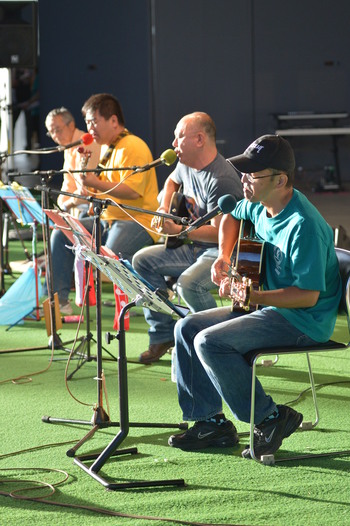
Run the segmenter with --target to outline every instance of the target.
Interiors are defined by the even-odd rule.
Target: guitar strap
[[[100,169],[105,167],[111,157],[112,154],[117,145],[123,137],[133,134],[129,131],[125,127],[124,130],[119,134],[114,142],[110,144],[96,168],[96,169]],[[93,207],[92,203],[91,205],[90,203],[88,215],[92,216],[94,214]],[[100,173],[99,172],[98,177],[100,177]],[[96,193],[95,191],[92,193]]]
[[[126,136],[132,134],[130,131],[125,128],[118,136],[116,140],[112,143],[109,146],[104,154],[102,158],[99,162],[96,168],[101,168],[105,167],[111,156],[115,148],[121,139]]]

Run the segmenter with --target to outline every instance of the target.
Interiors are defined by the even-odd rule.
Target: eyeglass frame
[[[280,175],[284,173],[284,172],[277,173],[275,174],[271,174],[254,177],[250,174],[252,173],[247,173],[243,172],[242,177],[245,176],[246,176],[249,182],[253,183],[255,180],[263,178],[272,177]]]
[[[48,131],[46,132],[46,136],[52,138],[52,135],[57,135],[62,133],[64,128],[65,127],[69,125],[71,121],[67,122],[69,123],[63,123],[63,125],[62,127],[58,127],[54,128],[54,130],[50,131],[52,132]]]
[[[93,118],[91,119],[84,119],[85,123],[87,128],[91,127],[96,128],[96,127],[102,119],[103,118],[97,118],[99,119]],[[107,120],[109,119],[104,119]]]

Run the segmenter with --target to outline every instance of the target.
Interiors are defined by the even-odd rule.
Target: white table
[[[350,135],[350,127],[340,127],[318,128],[310,128],[304,127],[302,128],[298,128],[278,129],[275,133],[279,135],[287,137],[288,136],[325,136],[323,135],[332,136]]]
[[[344,119],[349,117],[349,114],[346,112],[341,112],[319,113],[310,112],[304,111],[306,112],[290,112],[286,114],[274,114],[275,118],[279,121],[283,121],[290,120],[288,121],[305,120],[328,120],[337,121],[340,119]]]
[[[348,118],[349,114],[346,112],[320,113],[304,112],[292,112],[285,114],[274,114],[279,126],[283,121],[293,127],[285,128],[279,127],[274,133],[284,137],[296,137],[329,136],[332,140],[332,150],[334,159],[336,182],[335,186],[340,190],[341,183],[338,143],[338,138],[346,135],[350,135],[350,126],[339,126],[339,121]],[[333,125],[329,126],[314,126],[315,121],[319,124],[328,123]]]

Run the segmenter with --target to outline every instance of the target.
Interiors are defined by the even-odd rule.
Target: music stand
[[[96,243],[89,231],[85,228],[81,222],[66,212],[62,212],[58,210],[46,209],[44,211],[50,220],[61,230],[74,246],[78,243],[82,243],[96,250]],[[87,362],[98,359],[96,356],[92,356],[90,351],[91,347],[91,340],[98,344],[90,331],[90,313],[89,296],[87,292],[86,297],[87,298],[86,305],[86,336],[81,338],[81,343],[74,354],[80,357],[80,360],[76,368],[67,378],[68,380]],[[98,321],[101,315],[97,315],[97,338],[101,329]],[[99,250],[102,255],[109,255],[109,253],[101,246]],[[85,266],[86,283],[88,283],[88,262]],[[105,349],[110,356],[114,361],[116,359]],[[99,294],[97,294],[97,305],[99,301]]]
[[[0,199],[4,201],[13,215],[20,221],[22,225],[32,225],[32,255],[35,285],[35,306],[36,314],[34,318],[38,321],[40,320],[39,311],[39,287],[38,268],[37,245],[37,224],[43,224],[43,211],[31,193],[28,189],[17,184],[13,184],[10,186],[0,185]],[[4,353],[44,349],[48,347],[43,346],[38,347],[7,350],[0,351]],[[33,312],[33,307],[30,312],[26,312],[14,323],[12,323],[11,327]],[[4,264],[1,257],[1,265]]]
[[[133,306],[142,305],[169,314],[177,313],[182,318],[189,310],[172,304],[164,294],[156,290],[135,272],[129,262],[99,255],[85,246],[77,246],[76,249],[82,257],[90,262],[123,290],[129,296],[135,298],[121,309],[119,317],[119,329],[117,337],[119,344],[118,370],[119,388],[119,400],[120,422],[113,423],[105,419],[106,415],[102,408],[102,402],[99,406],[100,411],[96,413],[94,422],[77,421],[74,423],[94,424],[94,428],[78,442],[74,447],[67,451],[67,456],[73,457],[80,446],[95,434],[98,429],[113,426],[120,426],[120,431],[101,454],[88,454],[73,458],[74,462],[89,475],[103,485],[106,489],[113,490],[128,488],[163,486],[185,486],[184,479],[123,482],[111,482],[102,477],[98,473],[102,467],[110,457],[123,454],[137,454],[137,448],[130,448],[122,450],[116,450],[127,436],[130,427],[159,427],[163,428],[176,427],[182,429],[187,429],[187,423],[177,425],[169,424],[135,424],[129,423],[126,348],[124,319],[126,314]],[[97,380],[100,386],[99,392],[102,396],[102,360],[98,360],[98,367]],[[63,422],[63,420],[53,419],[49,417],[43,417],[43,422]],[[93,464],[89,467],[83,462],[93,460]],[[107,332],[108,342],[112,339]],[[65,421],[71,423],[75,421]]]
[[[28,189],[16,184],[10,186],[0,185],[0,199],[4,201],[11,212],[20,222],[23,226],[28,225],[32,225],[33,230],[32,237],[32,258],[34,270],[37,276],[38,269],[37,264],[36,242],[37,240],[37,226],[39,223],[43,224],[43,214],[42,209]],[[36,278],[36,300],[37,320],[39,320],[38,313],[39,306],[38,289],[38,283]],[[1,239],[4,232],[0,231]],[[3,263],[1,260],[1,266]]]

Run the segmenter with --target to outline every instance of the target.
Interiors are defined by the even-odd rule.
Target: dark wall
[[[350,70],[349,66],[350,50],[350,34],[348,26],[349,18],[347,14],[349,4],[344,0],[295,0],[291,2],[282,2],[278,0],[264,0],[263,5],[258,0],[254,2],[254,21],[252,29],[254,36],[254,67],[255,127],[257,134],[262,133],[270,125],[274,130],[275,122],[270,117],[272,113],[284,113],[288,111],[335,112],[350,111]],[[331,137],[289,138],[296,152],[297,163],[307,169],[322,170],[325,165],[334,164]],[[350,180],[350,140],[348,135],[338,139],[341,170],[344,180]],[[349,125],[349,119],[341,124]],[[326,121],[325,125],[332,124]]]
[[[217,123],[219,146],[226,157],[239,152],[258,135],[274,131],[276,124],[271,114],[292,111],[307,111],[324,112],[349,110],[349,65],[350,33],[347,26],[348,0],[295,0],[291,2],[276,0],[130,0],[86,0],[82,3],[60,0],[54,10],[52,2],[39,1],[40,24],[40,83],[42,123],[47,112],[55,106],[65,105],[75,113],[79,126],[83,126],[79,108],[92,93],[106,91],[118,96],[124,109],[128,127],[148,141],[155,157],[171,146],[174,128],[181,115],[197,110],[208,111]],[[297,162],[305,167],[318,168],[333,162],[330,137],[291,140],[296,151]],[[348,173],[350,144],[347,136],[339,139],[342,175],[344,180],[350,180]],[[170,170],[164,167],[157,170],[161,182]]]
[[[184,114],[198,110],[208,112],[213,118],[217,127],[217,136],[221,150],[226,156],[241,149],[253,137],[252,88],[252,65],[251,8],[251,3],[246,0],[218,0],[214,2],[210,0],[154,0],[155,12],[153,19],[155,28],[153,35],[153,51],[155,56],[153,72],[153,84],[155,91],[155,141],[161,151],[173,140],[173,131],[179,118]]]
[[[84,0],[84,2],[73,2],[69,0],[60,0],[59,2],[39,1],[40,39],[40,85],[42,125],[48,112],[54,107],[65,106],[74,113],[78,126],[85,130],[85,125],[81,115],[81,108],[85,100],[94,93],[105,92],[111,93],[118,97],[122,105],[128,127],[135,133],[140,135],[150,144],[152,136],[151,125],[150,80],[149,72],[150,40],[149,2],[145,0],[99,0]],[[46,164],[53,164],[53,155],[49,159],[45,159]],[[53,143],[48,139],[44,139],[48,145]]]

